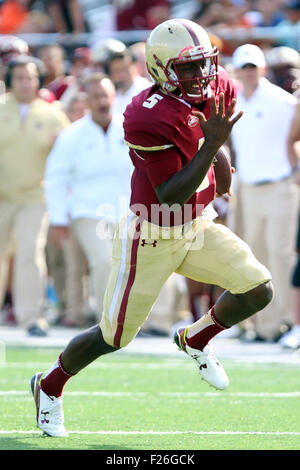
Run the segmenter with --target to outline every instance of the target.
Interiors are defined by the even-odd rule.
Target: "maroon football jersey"
[[[198,118],[192,114],[193,109],[198,109],[183,100],[163,93],[158,86],[154,85],[138,94],[127,107],[124,116],[124,128],[125,142],[130,148],[129,153],[135,168],[132,177],[131,187],[132,189],[130,207],[133,212],[158,225],[178,225],[191,220],[200,215],[205,207],[214,199],[216,187],[214,171],[212,165],[197,190],[182,208],[177,207],[172,210],[160,204],[155,192],[154,188],[170,178],[174,174],[184,167],[196,154],[204,141],[202,129]],[[236,94],[234,85],[224,70],[220,67],[219,76],[219,92],[224,92],[226,110]],[[208,119],[210,114],[210,98],[201,104],[200,110]],[[211,82],[211,96],[214,91],[215,82]]]

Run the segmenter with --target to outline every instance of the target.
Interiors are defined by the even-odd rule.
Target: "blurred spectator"
[[[91,70],[91,53],[89,48],[85,47],[77,47],[72,53],[70,59],[71,64],[70,67],[70,75],[75,77],[78,80],[82,80],[88,75]]]
[[[222,53],[223,49],[223,40],[219,36],[215,34],[209,33],[209,38],[213,47],[217,47],[219,51],[219,56]]]
[[[1,34],[11,34],[18,33],[26,23],[29,18],[29,0],[5,0],[2,4],[0,8],[0,30]]]
[[[114,105],[114,112],[123,115],[127,105],[131,102],[132,98],[144,89],[152,85],[152,82],[141,76],[138,71],[138,67],[132,55],[127,49],[122,53],[116,53],[111,55],[108,61],[107,67],[108,67],[109,74],[116,88],[116,97]]]
[[[73,97],[63,109],[65,111],[71,122],[74,122],[81,118],[86,114],[87,110],[87,96],[85,92],[80,92],[73,96]]]
[[[198,0],[198,4],[199,4],[198,8],[191,19],[193,21],[195,21],[204,27],[211,26],[220,22],[220,18],[222,18],[222,6],[219,0],[214,1],[208,0]]]
[[[50,239],[48,241],[48,254],[51,253],[52,259],[48,258],[50,266],[50,270],[54,283],[54,287],[58,297],[59,302],[57,311],[55,311],[53,316],[55,324],[67,327],[82,327],[87,325],[92,308],[89,301],[88,268],[86,257],[74,233],[70,230],[68,237],[63,243],[61,248],[53,245]]]
[[[275,26],[285,19],[285,14],[282,8],[284,3],[286,3],[281,0],[255,0],[252,4],[251,11],[246,14],[246,18],[251,22],[253,26],[262,27],[271,27]]]
[[[0,63],[1,67],[5,66],[10,60],[19,55],[28,55],[29,51],[28,44],[22,39],[12,35],[0,35]],[[3,75],[0,77],[3,78]]]
[[[59,33],[63,34],[70,33],[82,33],[86,31],[86,27],[84,19],[81,5],[79,0],[45,0],[46,6],[48,10],[53,23],[54,30]]]
[[[15,326],[17,323],[13,307],[13,275],[14,253],[14,244],[12,240],[7,249],[5,254],[2,256],[2,260],[0,268],[0,297],[1,323],[2,324]]]
[[[289,286],[294,253],[294,246],[298,205],[298,189],[292,178],[292,169],[288,159],[287,148],[287,139],[297,102],[295,97],[265,79],[266,67],[264,52],[255,45],[247,44],[236,49],[232,59],[236,72],[236,77],[243,87],[238,91],[236,111],[243,109],[245,113],[233,130],[231,136],[236,159],[236,169],[240,184],[241,197],[240,202],[244,221],[243,230],[243,237],[253,250],[259,260],[268,267],[272,274],[275,291],[275,295],[270,307],[265,308],[258,316],[254,316],[252,328],[257,339],[275,341],[292,323]]]
[[[293,271],[291,279],[291,297],[293,317],[293,322],[291,330],[282,337],[279,342],[284,347],[295,349],[300,347],[300,212],[299,210],[298,221],[298,231],[296,243],[297,259]],[[300,140],[300,103],[298,102],[296,111],[288,138],[288,152],[290,164],[293,168],[293,173],[294,179],[297,185],[300,186],[300,146],[299,148]]]
[[[300,18],[300,1],[298,0],[288,0],[285,5],[284,7],[285,13],[287,17],[287,21],[288,21],[292,24],[296,24],[299,22]]]
[[[138,74],[142,77],[146,78],[148,80],[152,80],[148,72],[146,64],[145,55],[145,49],[146,43],[144,42],[139,42],[132,44],[128,49],[129,51],[132,55],[137,67]]]
[[[284,46],[279,46],[273,48],[266,52],[266,60],[268,67],[268,78],[277,85],[292,94],[298,90],[300,86],[300,56],[297,50]]]
[[[13,287],[14,311],[19,325],[27,329],[30,335],[46,335],[42,318],[42,310],[45,299],[45,283],[46,271],[44,250],[47,230],[47,219],[44,201],[43,179],[47,156],[58,134],[69,122],[65,114],[53,104],[49,104],[36,96],[40,87],[40,72],[38,68],[39,63],[34,58],[26,56],[19,56],[9,62],[6,72],[6,86],[10,91],[6,96],[6,102],[0,106],[0,164],[1,168],[0,179],[0,257],[3,257],[12,235],[14,236],[14,262]]]
[[[44,86],[55,95],[56,99],[59,100],[68,87],[74,82],[73,77],[66,76],[66,68],[64,58],[65,53],[63,47],[57,44],[52,44],[41,47],[38,51],[38,55],[44,64],[46,69],[44,82]]]
[[[13,297],[12,290],[13,268],[14,260],[13,251],[13,243],[10,243],[8,251],[7,258],[2,260],[2,264],[0,268],[1,275],[0,276],[0,303],[3,307],[4,315],[4,324],[16,324],[16,321],[13,310]],[[29,48],[27,43],[22,39],[12,35],[2,35],[0,38],[0,74],[1,94],[5,92],[5,85],[4,81],[7,65],[12,59],[21,55],[29,55]],[[45,89],[41,88],[38,91],[38,96],[44,99],[45,97]],[[39,73],[43,73],[42,68],[41,68]],[[46,89],[48,98],[49,93]],[[54,97],[53,99],[47,101],[53,101]]]
[[[4,79],[6,67],[7,63],[13,58],[19,55],[27,55],[29,52],[29,48],[27,43],[23,40],[15,36],[9,35],[1,35],[0,38],[0,99],[2,99],[2,94],[5,93],[5,88]]]
[[[83,83],[86,77],[91,73],[92,69],[92,64],[90,58],[90,52],[89,48],[83,47],[79,47],[74,50],[70,58],[70,67],[69,72],[70,74],[68,78],[69,84],[66,89],[60,97],[60,102],[64,108],[69,107],[69,104],[77,94],[83,91]]]
[[[124,143],[122,121],[119,116],[113,115],[112,110],[115,94],[115,90],[111,80],[102,74],[96,73],[87,78],[86,82],[87,102],[90,113],[73,123],[61,133],[49,157],[46,174],[46,194],[51,226],[50,235],[52,242],[58,247],[62,247],[69,236],[72,229],[87,258],[93,286],[93,293],[97,301],[97,311],[100,315],[102,311],[103,298],[110,270],[112,250],[112,239],[118,219],[128,209],[132,167],[127,148]]]
[[[80,327],[84,325],[87,319],[88,301],[88,290],[86,285],[87,263],[85,256],[80,245],[73,232],[71,230],[69,236],[65,241],[61,249],[54,245],[51,241],[50,236],[48,236],[47,247],[47,257],[49,276],[52,280],[55,291],[58,298],[58,304],[53,312],[53,306],[49,306],[52,311],[48,311],[48,315],[52,317],[52,322],[63,326],[74,327]],[[79,92],[73,96],[63,108],[72,123],[84,117],[87,112],[87,96],[85,92]]]
[[[219,0],[213,1],[207,0],[209,1],[200,2],[200,10],[194,14],[192,19],[204,27],[209,27],[211,33],[216,35],[222,38],[222,29],[243,28],[252,28],[252,23],[247,18],[247,14],[249,10],[249,2],[246,0]],[[222,41],[222,50],[225,55],[231,55],[234,49],[235,40],[230,40],[225,37]]]
[[[41,33],[50,31],[51,27],[51,22],[49,17],[44,12],[30,9],[35,0],[4,0],[0,7],[0,33],[5,34],[35,33]]]
[[[245,0],[232,1],[228,0],[218,0],[214,1],[208,0],[199,1],[200,7],[198,11],[194,15],[192,19],[204,27],[210,26],[211,27],[215,26],[234,25],[238,25],[246,27],[250,25],[245,16],[249,9],[249,2]]]
[[[57,101],[57,99],[54,93],[53,92],[46,88],[41,88],[38,93],[39,97],[45,100],[46,102],[51,103],[55,101]]]
[[[292,328],[280,338],[279,342],[283,347],[288,348],[295,349],[300,348],[300,253],[300,214],[298,220],[298,232],[296,248],[298,253],[296,262],[293,270],[291,282],[292,289],[291,290],[291,300],[293,317]]]
[[[289,35],[291,26],[300,25],[300,0],[289,0],[284,8],[285,18],[283,21],[279,22],[276,26],[280,28],[281,35],[277,34],[277,41],[279,45],[281,45],[297,49],[298,43],[298,34],[294,36]]]
[[[127,49],[124,43],[118,40],[111,38],[107,39],[98,41],[91,47],[91,59],[92,67],[94,71],[102,72],[108,74],[109,72],[107,68],[107,64],[111,55],[118,53],[122,53]]]
[[[171,17],[171,4],[170,0],[113,0],[116,10],[116,26],[117,30],[150,30],[156,27],[157,25]]]
[[[5,73],[7,63],[12,59],[20,55],[30,55],[28,44],[22,39],[12,35],[2,35],[0,38],[0,80],[3,80]],[[38,95],[46,101],[51,102],[55,101],[56,99],[55,95],[51,91],[41,87],[38,91]],[[45,73],[43,62],[39,62],[40,73],[44,76],[41,77],[44,83]],[[36,63],[39,61],[35,58]]]
[[[288,155],[289,162],[293,170],[293,177],[296,184],[300,187],[300,167],[299,163],[300,157],[300,101],[297,104],[295,115],[294,115],[290,131],[288,135],[287,143],[287,147]]]
[[[234,27],[239,27],[248,28],[252,27],[252,23],[248,21],[247,17],[247,13],[249,10],[249,1],[245,0],[221,0],[222,12],[223,15],[220,22],[221,26]]]

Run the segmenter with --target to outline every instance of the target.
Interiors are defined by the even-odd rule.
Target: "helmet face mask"
[[[169,20],[155,28],[153,36],[148,39],[148,52],[146,49],[146,59],[148,70],[152,77],[158,84],[165,93],[175,95],[193,104],[199,103],[206,98],[209,84],[212,80],[216,80],[216,84],[218,88],[218,49],[211,46],[208,35],[202,27],[186,20]],[[173,32],[177,35],[172,37]],[[195,30],[191,33],[191,28]]]
[[[168,79],[165,84],[164,89],[166,92],[174,90],[174,87],[180,90],[180,97],[184,99],[195,103],[203,101],[205,99],[207,92],[207,87],[212,80],[217,80],[217,65],[218,51],[214,49],[210,55],[203,53],[201,46],[193,48],[185,48],[178,57],[169,59],[168,63],[164,71]],[[183,78],[183,75],[181,71],[182,67],[180,66],[188,66],[192,64],[198,66],[193,68],[198,69],[198,73],[194,73],[194,75],[188,78]],[[195,89],[195,93],[190,92],[193,87]]]

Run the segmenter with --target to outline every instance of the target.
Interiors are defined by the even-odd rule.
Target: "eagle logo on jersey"
[[[191,115],[188,118],[188,126],[192,128],[196,126],[197,125],[199,121],[198,117]]]

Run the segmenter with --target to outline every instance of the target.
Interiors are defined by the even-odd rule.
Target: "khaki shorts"
[[[137,216],[131,213],[120,221],[115,234],[112,258],[112,266],[104,301],[104,310],[100,325],[104,338],[107,343],[116,347],[124,347],[135,337],[148,316],[161,288],[170,275],[174,272],[197,281],[217,285],[234,294],[244,293],[271,279],[271,273],[254,256],[248,245],[226,227],[200,216],[192,222],[179,226],[168,228],[156,226],[144,220],[140,222]]]

